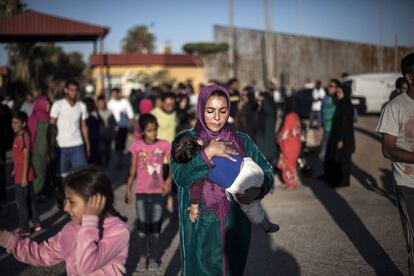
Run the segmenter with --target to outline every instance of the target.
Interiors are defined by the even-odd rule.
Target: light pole
[[[235,76],[234,63],[234,2],[233,0],[229,0],[229,18],[228,35],[229,53],[228,51],[229,57],[228,55],[229,67],[229,77],[231,78]]]

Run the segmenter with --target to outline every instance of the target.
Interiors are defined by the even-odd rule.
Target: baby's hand
[[[85,210],[85,215],[91,215],[100,216],[105,207],[106,201],[106,197],[100,194],[93,195],[95,196],[90,197]]]
[[[192,223],[196,223],[195,222],[199,217],[199,208],[198,204],[191,204],[190,208],[189,206],[190,216],[190,220]]]

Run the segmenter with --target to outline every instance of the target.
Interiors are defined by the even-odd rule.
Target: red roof
[[[129,54],[95,54],[91,55],[90,60],[90,66],[101,66],[103,65],[112,66],[119,65],[117,66],[140,65],[153,65],[176,66],[197,66],[192,55],[176,54],[144,54],[133,53]]]
[[[0,20],[0,42],[22,42],[55,41],[94,41],[105,36],[109,32],[109,28],[78,21],[61,17],[33,11],[28,11],[13,16],[1,17]]]

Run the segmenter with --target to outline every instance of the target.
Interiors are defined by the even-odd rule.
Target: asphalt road
[[[275,192],[264,199],[263,204],[271,221],[277,222],[281,228],[279,232],[270,235],[262,232],[259,228],[254,226],[250,253],[245,275],[407,275],[407,256],[398,211],[395,205],[390,162],[384,159],[381,154],[380,137],[373,132],[378,118],[374,116],[360,118],[356,126],[357,150],[353,157],[352,180],[351,187],[333,190],[315,178],[321,173],[321,164],[312,148],[307,155],[314,169],[314,176],[310,178],[302,178],[302,185],[296,191],[286,191],[277,186]],[[166,215],[161,236],[162,261],[160,269],[156,272],[134,273],[134,268],[137,262],[137,234],[134,228],[135,212],[134,207],[123,204],[123,198],[127,173],[127,168],[116,170],[112,167],[110,174],[113,180],[118,210],[129,217],[128,223],[131,230],[130,253],[127,262],[128,275],[176,275],[180,273],[180,263],[177,218],[173,215]],[[65,275],[64,265],[60,264],[49,268],[32,267],[19,263],[0,249],[0,275]],[[67,221],[66,216],[55,207],[52,199],[40,205],[42,214],[41,219],[46,230],[32,236],[35,240],[42,241],[56,233]],[[13,189],[10,185],[8,192],[10,200],[4,203],[9,216],[0,219],[0,226],[10,230],[18,226],[15,205],[13,201]]]

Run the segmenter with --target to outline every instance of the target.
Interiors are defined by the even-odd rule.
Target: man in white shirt
[[[133,122],[134,116],[133,108],[128,100],[122,97],[121,92],[119,88],[113,88],[111,91],[111,98],[108,103],[107,107],[112,113],[114,117],[117,124],[117,129],[115,139],[115,150],[118,157],[118,161],[117,168],[122,168],[123,164],[123,152],[125,148],[128,132],[128,128],[133,126]]]
[[[62,99],[57,101],[52,105],[50,115],[50,125],[57,133],[56,137],[58,150],[58,173],[60,177],[65,177],[69,171],[87,164],[87,160],[86,158],[90,153],[90,147],[88,135],[88,130],[86,120],[88,116],[86,107],[84,103],[78,100],[79,86],[78,82],[74,80],[70,80],[66,82],[64,92],[66,96]]]
[[[396,97],[388,103],[383,110],[376,131],[382,135],[382,148],[384,156],[392,161],[394,178],[396,186],[396,191],[401,220],[406,240],[409,257],[409,275],[414,275],[414,230],[414,153],[414,53],[412,53],[401,60],[401,67],[402,73],[408,85],[407,93],[403,93]]]
[[[312,97],[313,99],[309,121],[309,126],[316,126],[318,129],[321,125],[321,112],[322,100],[325,96],[326,94],[324,88],[323,88],[320,80],[319,80],[315,82],[315,87],[312,92]],[[316,124],[314,124],[315,119],[316,120]]]

